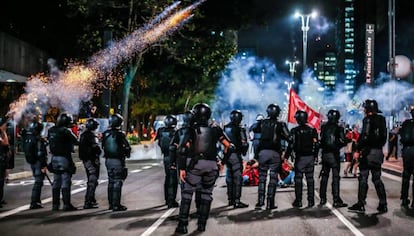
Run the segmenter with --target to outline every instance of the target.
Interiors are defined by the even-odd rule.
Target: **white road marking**
[[[355,235],[358,236],[363,236],[362,232],[357,229],[348,219],[336,209],[328,202],[324,205],[329,209],[330,209],[333,214]],[[315,195],[320,199],[319,193],[316,191],[315,190]]]
[[[165,220],[166,219],[178,208],[171,208],[166,212],[153,224],[144,232],[140,235],[143,236],[148,236],[152,234]]]
[[[0,219],[1,219],[8,216],[13,215],[18,213],[29,209],[31,204],[27,204],[13,209],[11,210],[0,213]],[[82,187],[76,189],[71,191],[71,195],[87,190],[85,189],[87,188],[82,186],[86,184],[86,180],[72,180],[73,186],[77,185]],[[34,183],[34,180],[26,180],[16,183],[9,183],[6,185],[10,186],[25,185],[29,185]],[[142,169],[148,169],[153,167],[151,166],[145,166],[140,169],[131,171],[129,172],[132,173],[137,173],[141,171],[142,171]],[[44,203],[48,203],[52,201],[51,197],[47,198],[40,201],[44,204]],[[103,183],[108,182],[108,178],[103,180],[99,180],[99,183]],[[49,181],[44,181],[44,185],[50,185]],[[161,220],[164,221],[165,219]],[[175,209],[170,209],[173,210]]]

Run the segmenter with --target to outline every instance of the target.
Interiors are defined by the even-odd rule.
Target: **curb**
[[[22,179],[28,178],[33,176],[32,171],[21,171],[23,172],[11,173],[9,174],[8,179],[10,181]],[[75,162],[75,165],[77,168],[82,166],[83,165],[82,162]],[[50,173],[49,171],[48,173]]]

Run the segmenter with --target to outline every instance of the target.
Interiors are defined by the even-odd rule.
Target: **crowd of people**
[[[194,194],[198,220],[198,231],[205,231],[211,207],[213,190],[220,171],[226,166],[226,177],[228,205],[234,208],[245,208],[250,206],[242,201],[242,185],[257,186],[257,197],[256,210],[262,209],[271,210],[277,208],[276,199],[276,188],[281,187],[294,187],[295,199],[291,205],[296,208],[302,208],[303,177],[307,185],[307,207],[313,207],[315,203],[315,160],[321,157],[320,187],[319,191],[321,207],[327,203],[327,185],[331,174],[333,207],[338,208],[349,206],[340,198],[341,148],[345,154],[344,177],[352,173],[355,177],[359,170],[357,202],[347,209],[354,212],[364,212],[368,188],[368,177],[370,173],[379,199],[378,212],[383,213],[388,211],[385,187],[381,179],[381,166],[384,160],[383,147],[386,143],[388,137],[385,119],[381,114],[376,101],[367,99],[364,103],[365,116],[362,121],[362,129],[356,123],[351,129],[343,127],[339,122],[341,115],[337,109],[328,110],[327,120],[318,130],[308,124],[308,113],[299,109],[294,116],[298,125],[290,130],[285,122],[279,120],[281,109],[277,104],[269,104],[266,110],[267,117],[258,113],[255,123],[248,129],[242,125],[243,113],[239,110],[230,111],[230,121],[222,127],[211,121],[211,110],[208,104],[199,103],[184,113],[182,126],[178,128],[176,115],[167,115],[164,120],[165,126],[158,129],[154,138],[162,150],[165,176],[164,183],[164,201],[168,208],[179,208],[178,224],[175,232],[179,234],[187,234],[190,206]],[[60,113],[54,126],[49,128],[47,137],[42,136],[43,125],[39,116],[34,116],[21,132],[26,160],[31,166],[34,182],[31,198],[30,209],[44,208],[41,202],[41,194],[44,178],[48,178],[46,170],[53,173],[52,194],[52,211],[60,210],[60,196],[62,196],[64,211],[73,211],[78,209],[71,204],[71,179],[76,170],[72,155],[75,145],[79,145],[79,157],[84,166],[87,180],[84,209],[100,207],[95,198],[95,191],[98,185],[101,153],[103,155],[108,175],[108,197],[109,209],[113,211],[124,211],[128,208],[121,204],[122,185],[128,174],[125,160],[130,157],[131,148],[121,127],[123,123],[123,117],[117,113],[110,117],[108,129],[101,134],[97,133],[98,123],[95,118],[89,118],[85,124],[85,130],[77,137],[72,131],[73,119],[69,113]],[[392,131],[401,137],[402,151],[404,166],[401,196],[401,206],[409,208],[408,190],[411,176],[414,172],[414,110],[411,110],[413,119],[406,120],[397,131]],[[5,161],[9,153],[9,141],[3,121],[0,130],[0,200],[3,200],[3,192],[6,166]],[[249,149],[251,143],[254,157],[250,160],[243,160]],[[177,191],[181,191],[181,201],[177,201]],[[47,160],[50,152],[51,159]]]

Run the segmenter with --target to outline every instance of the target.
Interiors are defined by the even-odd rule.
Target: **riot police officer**
[[[161,149],[163,155],[164,169],[165,174],[164,187],[164,196],[166,205],[170,208],[174,208],[179,206],[176,199],[178,184],[178,177],[175,160],[172,160],[171,155],[175,155],[172,153],[170,153],[170,144],[176,130],[177,118],[173,115],[167,115],[164,120],[165,126],[158,129],[156,136],[154,140],[158,140],[158,144]]]
[[[23,129],[21,133],[23,142],[23,148],[25,155],[26,161],[30,164],[32,172],[34,179],[34,184],[32,190],[30,209],[35,209],[44,208],[41,204],[41,193],[43,182],[45,178],[47,162],[47,153],[46,149],[45,140],[41,138],[41,133],[43,129],[43,124],[39,121],[37,116],[35,116],[30,123],[27,128]]]
[[[230,114],[230,122],[224,126],[224,131],[227,136],[235,147],[232,151],[228,152],[224,159],[224,163],[225,163],[227,167],[228,175],[226,179],[227,185],[227,193],[229,202],[229,206],[234,206],[234,208],[243,208],[248,207],[248,205],[240,201],[242,188],[242,174],[243,170],[242,155],[246,155],[248,148],[247,136],[245,128],[241,126],[241,123],[243,116],[242,112],[239,110],[233,110]]]
[[[256,209],[261,209],[264,203],[266,188],[266,183],[268,172],[269,170],[269,180],[267,192],[267,200],[266,209],[274,209],[278,207],[275,204],[275,196],[277,184],[278,172],[282,163],[281,159],[282,149],[282,140],[288,140],[289,135],[289,131],[285,122],[278,121],[278,117],[281,111],[279,106],[275,104],[269,104],[266,110],[268,117],[261,122],[261,136],[259,144],[259,156],[258,154],[259,169],[258,201],[256,205]]]
[[[347,206],[340,197],[340,149],[346,145],[346,141],[345,132],[343,127],[339,126],[338,122],[340,117],[339,111],[335,110],[329,110],[327,114],[328,119],[327,123],[321,126],[320,141],[320,146],[322,154],[322,164],[320,188],[320,205],[326,204],[327,200],[326,194],[328,181],[330,170],[332,170],[332,184],[333,206],[337,208]]]
[[[198,226],[197,230],[201,232],[205,231],[205,229],[211,206],[213,188],[219,172],[216,158],[218,150],[216,144],[219,140],[225,147],[225,154],[230,146],[230,142],[220,127],[209,123],[211,112],[210,107],[204,103],[198,103],[193,107],[194,115],[194,124],[191,130],[191,136],[185,144],[188,147],[192,145],[193,150],[189,155],[188,160],[180,160],[179,164],[180,172],[180,179],[182,182],[181,202],[179,216],[179,222],[175,232],[181,234],[185,234],[188,232],[187,227],[190,207],[193,194],[196,190],[200,192],[200,203],[198,211]]]
[[[307,125],[308,116],[306,112],[302,110],[298,110],[295,114],[295,118],[299,126],[292,128],[290,134],[289,143],[285,154],[288,158],[293,150],[295,153],[295,162],[294,166],[295,172],[295,199],[292,205],[299,208],[302,207],[303,174],[305,174],[307,186],[307,193],[308,207],[314,207],[314,161],[318,154],[319,150],[318,134],[316,129]]]
[[[131,148],[126,138],[126,136],[121,130],[123,122],[123,117],[119,114],[115,114],[110,117],[109,122],[109,127],[103,134],[102,146],[104,151],[104,156],[106,159],[105,164],[107,169],[108,175],[108,195],[109,209],[115,211],[123,211],[128,210],[126,206],[121,205],[121,197],[123,181],[126,179],[128,171],[125,165],[125,159],[130,157]]]
[[[400,140],[403,146],[402,152],[403,162],[402,184],[401,191],[401,206],[407,209],[410,202],[409,197],[409,185],[411,177],[414,173],[414,109],[411,109],[412,118],[404,121],[399,131],[399,134],[401,138]],[[414,200],[410,207],[414,209]],[[411,190],[414,192],[414,185]]]
[[[52,190],[53,205],[52,210],[59,210],[60,202],[60,188],[62,192],[63,206],[63,211],[69,211],[78,210],[71,203],[71,177],[76,172],[76,168],[71,155],[74,145],[78,143],[76,135],[71,131],[70,127],[72,126],[73,120],[72,116],[67,113],[61,113],[57,119],[57,124],[48,130],[48,138],[50,150],[52,155],[51,164],[52,167],[50,171],[54,174],[54,178]]]
[[[384,117],[378,113],[382,113],[378,108],[377,101],[368,99],[364,102],[365,116],[363,120],[362,130],[356,145],[357,152],[357,156],[359,152],[359,163],[360,175],[358,179],[359,183],[358,190],[358,202],[352,206],[348,208],[350,211],[361,212],[359,213],[365,212],[365,207],[368,188],[368,181],[369,171],[372,175],[372,181],[374,184],[379,200],[379,204],[377,208],[379,213],[384,213],[388,211],[387,206],[386,193],[384,185],[381,179],[381,166],[383,162],[384,156],[382,149],[386,141],[387,137],[386,122]]]
[[[9,142],[8,137],[6,131],[7,121],[7,117],[3,117],[0,121],[0,209],[5,202],[3,198],[4,196],[4,187],[6,174],[7,162],[7,157],[9,150]]]
[[[85,202],[83,208],[86,209],[97,208],[98,206],[95,197],[95,191],[98,184],[99,175],[100,169],[100,161],[99,157],[102,152],[99,141],[96,131],[99,125],[98,120],[91,118],[86,121],[85,128],[87,129],[80,135],[79,148],[79,157],[82,161],[86,172],[87,178],[87,187],[85,197]]]
[[[253,134],[252,140],[252,144],[254,155],[254,159],[258,160],[258,148],[260,140],[261,134],[261,122],[264,118],[265,117],[261,114],[258,114],[256,117],[256,122],[252,124],[249,128],[249,133],[252,132]]]

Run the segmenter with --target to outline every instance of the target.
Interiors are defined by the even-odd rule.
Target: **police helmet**
[[[92,118],[91,118],[87,120],[85,125],[86,129],[93,131],[97,129],[99,125],[99,123],[96,119]]]
[[[378,104],[376,100],[366,99],[363,105],[363,108],[364,106],[366,112],[368,113],[369,112],[378,113],[382,113],[378,108]]]
[[[57,124],[55,124],[59,127],[70,127],[73,123],[73,118],[71,114],[67,113],[62,113],[58,116],[57,120]]]
[[[264,115],[262,114],[258,114],[256,117],[256,121],[260,121],[264,119]]]
[[[119,114],[115,114],[111,116],[109,120],[110,127],[113,128],[119,129],[122,125],[123,121],[123,117]]]
[[[269,104],[266,111],[267,111],[268,117],[273,118],[277,118],[279,115],[281,110],[279,106],[275,104]]]
[[[37,121],[32,121],[29,125],[28,130],[34,134],[39,135],[40,135],[43,129],[43,124]]]
[[[193,106],[193,108],[195,121],[205,123],[210,119],[211,115],[211,110],[208,104],[204,103],[198,103]]]
[[[230,121],[235,124],[240,124],[242,120],[243,116],[242,112],[239,110],[233,110],[230,114]]]
[[[192,110],[187,110],[189,111],[185,111],[183,115],[183,126],[187,126],[192,124],[194,118],[194,114]]]
[[[328,121],[333,123],[337,123],[339,120],[340,116],[340,112],[337,110],[329,110],[327,114]]]
[[[173,115],[167,115],[164,120],[165,127],[169,128],[173,128],[176,127],[177,123],[177,118]]]
[[[295,118],[297,122],[299,125],[303,125],[307,123],[308,115],[305,111],[301,110],[298,110],[295,114]]]

